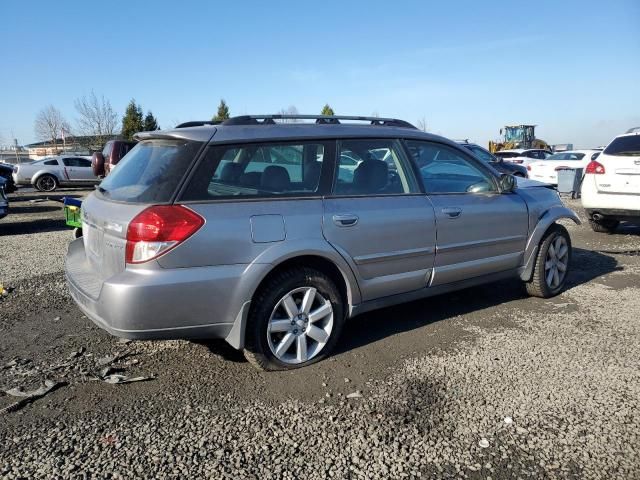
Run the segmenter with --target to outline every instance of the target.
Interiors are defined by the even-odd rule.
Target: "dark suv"
[[[469,150],[482,161],[487,163],[501,173],[511,174],[518,177],[527,178],[528,174],[526,167],[512,163],[506,162],[501,158],[494,155],[484,148],[474,143],[470,143],[465,140],[463,141],[458,141],[459,144]]]

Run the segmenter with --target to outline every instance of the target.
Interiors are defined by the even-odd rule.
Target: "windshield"
[[[149,140],[138,144],[125,156],[100,185],[98,190],[103,197],[113,200],[136,203],[145,203],[168,202],[176,190],[181,180],[194,159],[202,144],[198,142],[179,140]]]
[[[616,156],[640,156],[640,135],[630,135],[628,136],[618,137],[611,142],[604,151],[604,154]]]

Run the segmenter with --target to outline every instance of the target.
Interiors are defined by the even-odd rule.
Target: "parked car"
[[[548,157],[544,160],[530,163],[526,168],[529,172],[529,177],[533,179],[554,185],[558,185],[557,171],[564,168],[585,168],[590,161],[596,159],[601,152],[598,150],[576,150],[566,152],[556,153]]]
[[[587,165],[581,191],[583,205],[589,218],[589,224],[595,232],[610,233],[614,231],[621,221],[640,223],[640,129],[632,129],[627,133],[614,138],[599,156]]]
[[[512,149],[510,150],[504,150],[495,152],[496,156],[502,159],[506,162],[516,163],[525,167],[532,162],[545,159],[553,153],[549,151],[541,149]]]
[[[112,140],[107,142],[103,148],[102,152],[96,152],[92,155],[91,162],[94,174],[98,177],[103,177],[109,174],[110,172],[129,151],[136,145],[136,141],[116,140]]]
[[[219,124],[137,133],[138,144],[82,204],[83,237],[70,243],[65,266],[69,290],[80,309],[95,323],[114,335],[129,338],[224,338],[259,368],[273,370],[304,366],[326,357],[336,344],[346,318],[379,308],[506,278],[522,281],[530,295],[547,298],[563,290],[570,266],[571,241],[567,230],[555,221],[564,217],[580,223],[575,213],[564,207],[556,191],[541,183],[500,174],[455,142],[426,133],[401,120],[360,117],[318,117],[315,123],[275,124],[275,118],[309,119],[305,116],[237,116]],[[351,176],[341,174],[345,154],[358,163]],[[364,125],[340,123],[354,119],[370,122]],[[284,149],[291,154],[286,163],[281,159]]]
[[[29,163],[22,163],[18,164],[14,167],[13,178],[16,184],[21,185],[32,185],[40,191],[49,192],[56,190],[60,186],[79,186],[94,185],[101,181],[93,174],[90,157],[73,155],[60,155]]]
[[[470,142],[466,141],[459,141],[458,143],[469,150],[481,160],[487,163],[499,172],[502,173],[511,174],[518,177],[527,178],[527,170],[524,166],[509,162],[505,162],[504,159],[497,157],[484,148],[479,145]]]
[[[9,164],[3,163],[0,162],[0,178],[5,178],[5,193],[11,193],[15,192],[17,188],[13,179],[14,166]]]
[[[0,219],[4,218],[8,214],[9,208],[9,202],[5,192],[5,189],[8,182],[4,177],[0,177]]]

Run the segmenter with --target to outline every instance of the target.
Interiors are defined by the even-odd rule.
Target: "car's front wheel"
[[[553,224],[547,231],[541,241],[535,263],[533,275],[530,281],[525,283],[528,295],[544,298],[548,298],[559,294],[564,288],[569,270],[572,251],[571,240],[566,228],[557,224]]]
[[[336,344],[344,322],[345,311],[341,295],[334,281],[324,273],[312,268],[300,267],[278,273],[269,279],[260,289],[253,300],[248,320],[245,356],[250,363],[262,370],[283,370],[301,367],[318,361],[327,356]]]
[[[50,192],[56,190],[58,183],[57,179],[52,175],[45,174],[39,177],[35,183],[36,188],[40,191],[46,192]]]

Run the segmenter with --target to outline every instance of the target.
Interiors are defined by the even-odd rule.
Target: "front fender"
[[[524,263],[520,270],[520,278],[524,281],[530,281],[532,277],[536,258],[538,252],[540,241],[550,226],[554,224],[557,220],[565,218],[573,221],[578,225],[582,224],[577,214],[570,209],[563,206],[553,206],[542,214],[530,235],[524,253]]]

